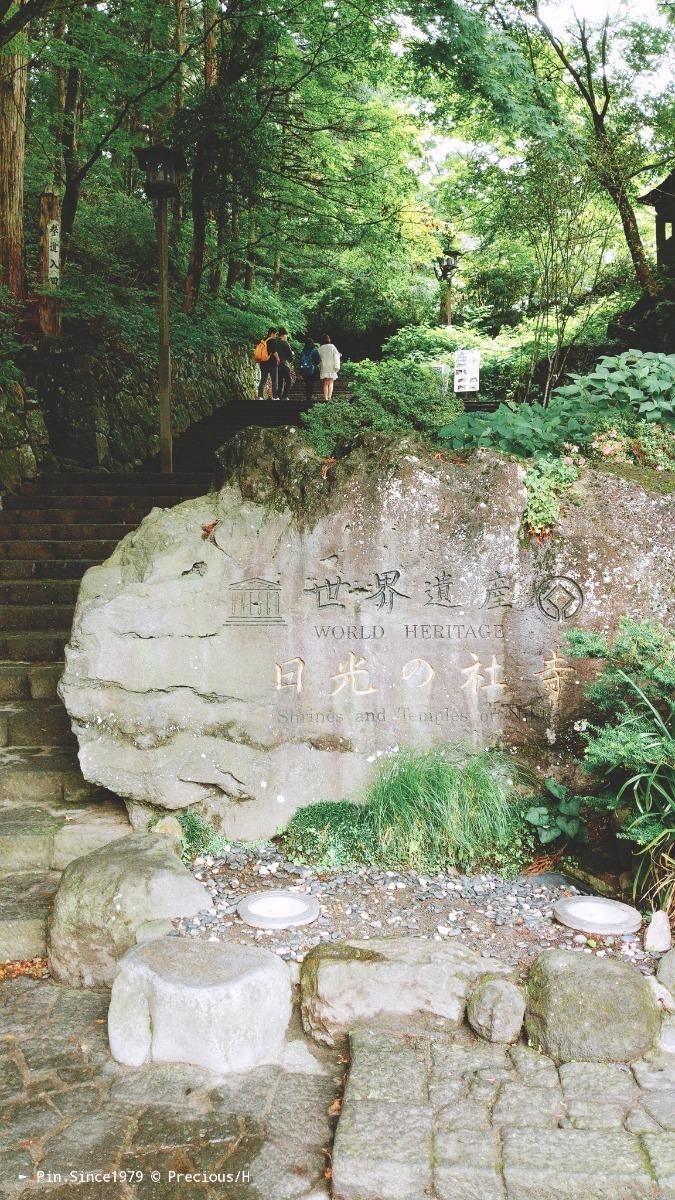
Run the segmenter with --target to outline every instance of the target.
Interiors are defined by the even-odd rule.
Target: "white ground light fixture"
[[[609,935],[630,934],[638,931],[642,923],[642,919],[638,910],[624,903],[601,897],[580,896],[561,900],[554,908],[555,919],[566,926],[584,933],[591,933]]]
[[[320,911],[319,902],[313,897],[282,889],[276,889],[253,894],[246,897],[239,903],[237,911],[242,921],[250,926],[262,929],[283,929],[310,924],[318,918]]]

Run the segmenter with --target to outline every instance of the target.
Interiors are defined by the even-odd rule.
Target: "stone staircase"
[[[174,449],[174,468],[180,471],[203,470],[205,465],[213,469],[217,464],[212,456],[216,449],[240,430],[251,425],[274,428],[286,425],[299,427],[301,415],[309,410],[321,395],[319,383],[315,385],[314,400],[309,404],[304,401],[304,386],[300,377],[293,386],[288,400],[276,401],[255,399],[230,405],[191,427],[176,443]],[[337,379],[334,393],[335,399],[346,399],[349,394],[346,382]],[[154,459],[150,466],[157,467]]]
[[[75,858],[130,831],[123,801],[86,783],[78,769],[76,740],[56,691],[80,581],[85,570],[106,558],[118,543],[155,506],[168,507],[208,491],[210,480],[202,456],[201,471],[162,477],[158,473],[112,474],[96,471],[46,476],[17,494],[4,497],[0,518],[0,960],[30,958],[44,953],[47,911],[63,868]]]

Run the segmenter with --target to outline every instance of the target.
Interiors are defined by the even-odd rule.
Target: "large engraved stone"
[[[224,482],[221,490],[166,511],[154,510],[103,565],[88,571],[82,583],[61,691],[79,740],[83,775],[126,798],[133,823],[142,825],[155,808],[174,810],[194,806],[230,837],[251,838],[273,834],[299,807],[322,799],[360,798],[377,769],[378,757],[398,746],[426,747],[455,740],[480,746],[500,739],[515,746],[536,741],[544,764],[578,713],[586,664],[566,659],[561,635],[573,625],[613,630],[622,615],[657,618],[667,613],[674,501],[605,473],[586,472],[555,531],[545,544],[523,539],[521,529],[527,499],[522,468],[499,455],[480,451],[463,464],[445,461],[413,438],[374,437],[326,471],[298,430],[247,430],[221,450]]]

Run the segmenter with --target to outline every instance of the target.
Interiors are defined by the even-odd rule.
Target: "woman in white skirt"
[[[322,343],[319,348],[320,366],[320,376],[322,383],[324,400],[331,400],[333,393],[333,386],[339,372],[341,361],[341,356],[331,339],[326,333],[321,339]]]

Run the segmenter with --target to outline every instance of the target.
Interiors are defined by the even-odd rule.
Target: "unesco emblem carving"
[[[281,586],[259,578],[252,578],[230,585],[231,613],[227,621],[228,625],[250,626],[277,625],[285,624],[281,615],[280,606]]]
[[[537,604],[541,612],[550,619],[559,622],[568,620],[578,614],[583,606],[583,593],[580,586],[571,578],[562,576],[553,576],[544,581],[537,593]]]

